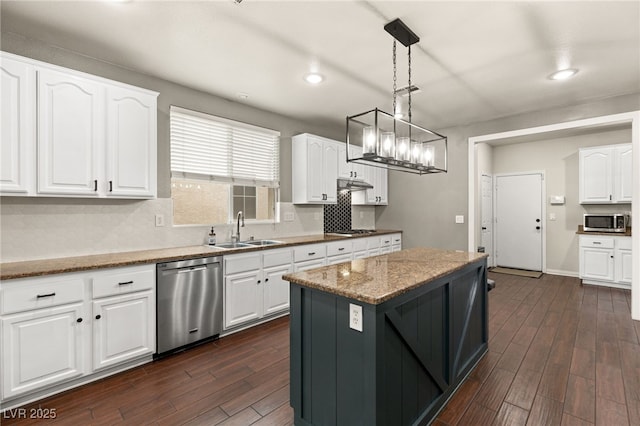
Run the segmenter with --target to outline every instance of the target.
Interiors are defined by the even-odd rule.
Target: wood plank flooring
[[[489,295],[489,351],[436,419],[433,425],[640,425],[640,322],[630,320],[630,291],[579,285],[579,279],[546,275],[539,279],[491,274],[497,285]],[[282,318],[266,324],[47,399],[25,407],[55,409],[57,418],[49,421],[16,419],[5,413],[0,419],[2,425],[47,423],[65,425],[149,424],[166,425],[289,425],[293,423],[293,414],[289,404],[289,343],[288,318]]]

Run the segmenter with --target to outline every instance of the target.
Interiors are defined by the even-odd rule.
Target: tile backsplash
[[[209,225],[195,226],[173,226],[173,208],[171,199],[161,198],[150,200],[103,200],[4,197],[0,198],[0,262],[9,262],[172,247],[204,244]],[[281,202],[280,207],[280,217],[284,218],[286,213],[293,214],[293,221],[285,221],[255,224],[247,223],[241,231],[242,239],[253,236],[257,239],[320,234],[324,231],[324,206],[312,205],[297,205]],[[353,227],[364,228],[375,228],[375,208],[368,206],[348,206],[349,222],[353,211]],[[218,242],[229,241],[234,225],[224,224],[215,226]],[[155,214],[163,214],[166,226],[155,227]]]
[[[324,205],[324,233],[334,232],[342,230],[348,230],[352,228],[352,216],[351,195],[351,191],[338,191],[336,204],[328,205]]]

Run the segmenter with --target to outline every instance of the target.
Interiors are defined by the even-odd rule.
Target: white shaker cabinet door
[[[32,195],[35,189],[35,69],[29,64],[3,57],[0,63],[1,81],[1,110],[0,171],[0,193],[8,193],[12,195]]]
[[[99,187],[104,184],[100,175],[104,134],[104,101],[103,86],[96,82],[47,69],[40,69],[38,73],[38,193],[43,194],[97,196]]]
[[[262,311],[263,307],[263,288],[261,285],[261,273],[258,269],[250,272],[241,273],[225,277],[225,283],[224,292],[225,302],[224,307],[225,329],[239,325],[249,321],[261,318],[263,315]]]
[[[156,189],[156,116],[157,102],[155,96],[135,91],[117,87],[108,87],[107,92],[107,173],[105,181],[107,196],[155,197]]]
[[[85,323],[82,316],[82,304],[78,303],[7,316],[2,319],[2,353],[3,373],[2,382],[4,398],[11,397],[70,379],[84,374],[83,359],[84,333]]]
[[[97,370],[117,364],[143,355],[152,354],[155,350],[155,316],[152,311],[155,311],[155,300],[153,291],[146,291],[97,300],[93,302],[93,368]]]
[[[632,172],[632,144],[627,144],[615,148],[615,200],[619,203],[632,203],[632,191],[633,187]]]
[[[264,282],[264,315],[267,315],[288,309],[289,307],[289,282],[282,279],[282,275],[292,272],[292,268],[291,264],[287,264],[287,265],[265,268],[263,272]]]

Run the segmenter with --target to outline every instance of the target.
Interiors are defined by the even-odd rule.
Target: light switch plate
[[[285,212],[284,215],[284,221],[289,222],[295,221],[294,220],[295,217],[293,212]]]
[[[455,218],[455,223],[458,224],[463,224],[464,222],[464,216],[462,215],[456,215]]]
[[[164,215],[160,214],[156,214],[155,217],[155,226],[157,227],[161,227],[165,226],[165,224]]]
[[[362,306],[349,303],[349,327],[357,331],[361,332],[363,331],[362,316]]]

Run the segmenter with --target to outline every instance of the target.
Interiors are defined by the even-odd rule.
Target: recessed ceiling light
[[[560,70],[551,74],[548,78],[552,80],[565,80],[570,78],[574,76],[578,71],[578,69],[563,69],[565,70]]]
[[[309,73],[304,76],[304,80],[308,83],[311,84],[316,85],[320,83],[324,80],[324,76],[318,73]]]

